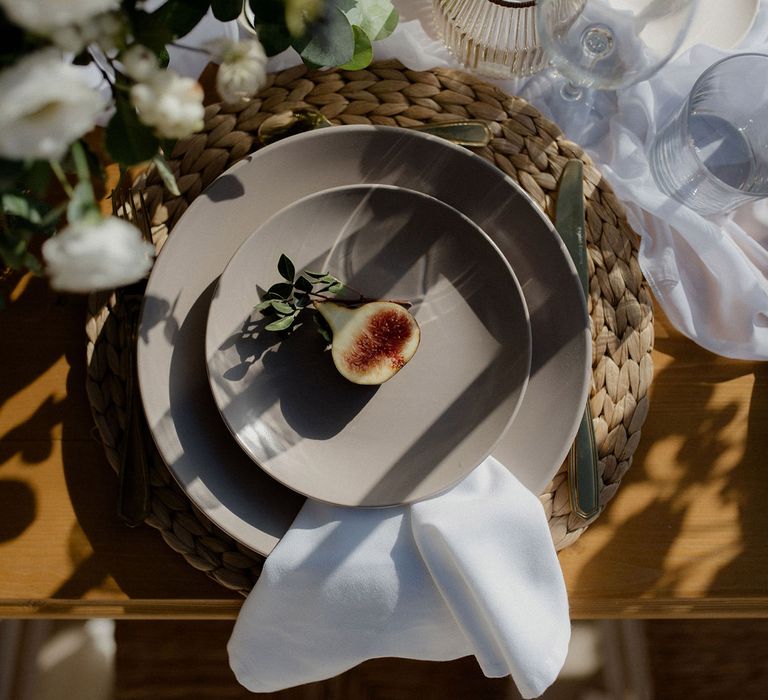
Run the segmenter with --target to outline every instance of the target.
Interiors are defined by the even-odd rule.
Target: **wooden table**
[[[657,308],[655,366],[650,411],[632,467],[604,513],[575,544],[560,553],[574,618],[626,617],[768,617],[768,476],[765,472],[768,438],[768,364],[734,361],[711,355],[680,335]],[[243,600],[194,569],[166,545],[158,532],[146,526],[130,529],[115,517],[116,480],[94,431],[85,389],[85,299],[52,294],[43,279],[10,277],[2,285],[7,307],[0,316],[0,617],[235,618]]]

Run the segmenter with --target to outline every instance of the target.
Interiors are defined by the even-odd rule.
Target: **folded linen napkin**
[[[565,660],[570,634],[567,594],[543,509],[537,498],[494,458],[488,458],[457,486],[438,496],[407,506],[382,509],[360,509],[332,506],[308,499],[290,529],[267,560],[260,578],[242,607],[228,645],[230,664],[239,682],[253,692],[268,692],[332,677],[370,658],[395,657],[429,660],[448,660],[474,654],[487,677],[511,676],[524,698],[537,697],[555,680]]]

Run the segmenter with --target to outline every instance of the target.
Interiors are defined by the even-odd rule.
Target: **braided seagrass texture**
[[[638,241],[612,191],[583,150],[565,138],[559,128],[521,98],[509,96],[500,89],[463,72],[443,68],[420,72],[408,70],[396,61],[386,61],[360,71],[311,72],[304,65],[272,75],[267,87],[254,99],[231,105],[213,104],[207,108],[204,130],[178,142],[169,161],[179,186],[180,196],[169,195],[156,171],[143,173],[134,185],[142,190],[150,213],[155,245],[158,251],[187,207],[218,175],[257,147],[255,136],[258,126],[270,115],[294,108],[314,107],[338,124],[376,124],[406,126],[471,117],[487,120],[495,137],[488,146],[474,150],[516,180],[550,216],[557,180],[567,159],[575,157],[584,162],[590,281],[589,307],[593,340],[591,404],[599,456],[601,506],[612,498],[632,461],[648,410],[648,391],[652,378],[653,318],[651,296],[637,261]],[[152,513],[147,523],[158,529],[168,545],[225,587],[247,593],[257,578],[264,558],[236,543],[197,512],[171,476],[151,444]],[[88,393],[94,417],[110,463],[117,469],[126,423],[125,381],[131,368],[124,309],[118,294],[91,296],[87,324],[88,346]],[[541,496],[556,548],[561,549],[575,541],[590,523],[571,512],[564,465]]]

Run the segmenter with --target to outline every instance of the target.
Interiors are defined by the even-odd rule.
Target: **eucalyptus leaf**
[[[278,261],[277,268],[281,276],[289,282],[293,282],[295,277],[295,267],[293,263],[285,254],[282,253]]]
[[[296,308],[301,309],[306,307],[310,305],[312,301],[308,294],[300,294],[295,297],[295,304]]]
[[[342,65],[341,68],[347,70],[360,70],[368,66],[371,62],[373,58],[373,49],[371,41],[368,35],[361,27],[357,25],[352,26],[355,43],[354,54],[352,60]]]
[[[354,34],[350,23],[345,14],[335,6],[331,4],[323,17],[313,24],[305,36],[295,40],[292,44],[304,60],[319,66],[339,66],[348,62],[353,58],[355,46]]]
[[[391,12],[384,24],[377,35],[372,38],[375,42],[386,38],[392,34],[398,25],[400,17],[398,11],[393,7]]]
[[[351,8],[344,12],[352,25],[358,25],[367,35],[371,41],[383,39],[390,35],[397,25],[400,17],[390,0],[357,0]]]

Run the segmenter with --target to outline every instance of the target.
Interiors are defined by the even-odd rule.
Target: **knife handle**
[[[407,127],[411,130],[418,131],[440,137],[459,145],[474,147],[481,147],[489,144],[492,138],[492,133],[487,123],[481,120],[463,120],[454,122],[434,123]]]
[[[597,452],[592,420],[592,414],[588,400],[574,441],[568,456],[568,475],[571,485],[570,491],[572,512],[588,520],[599,512],[599,479],[597,471]]]

